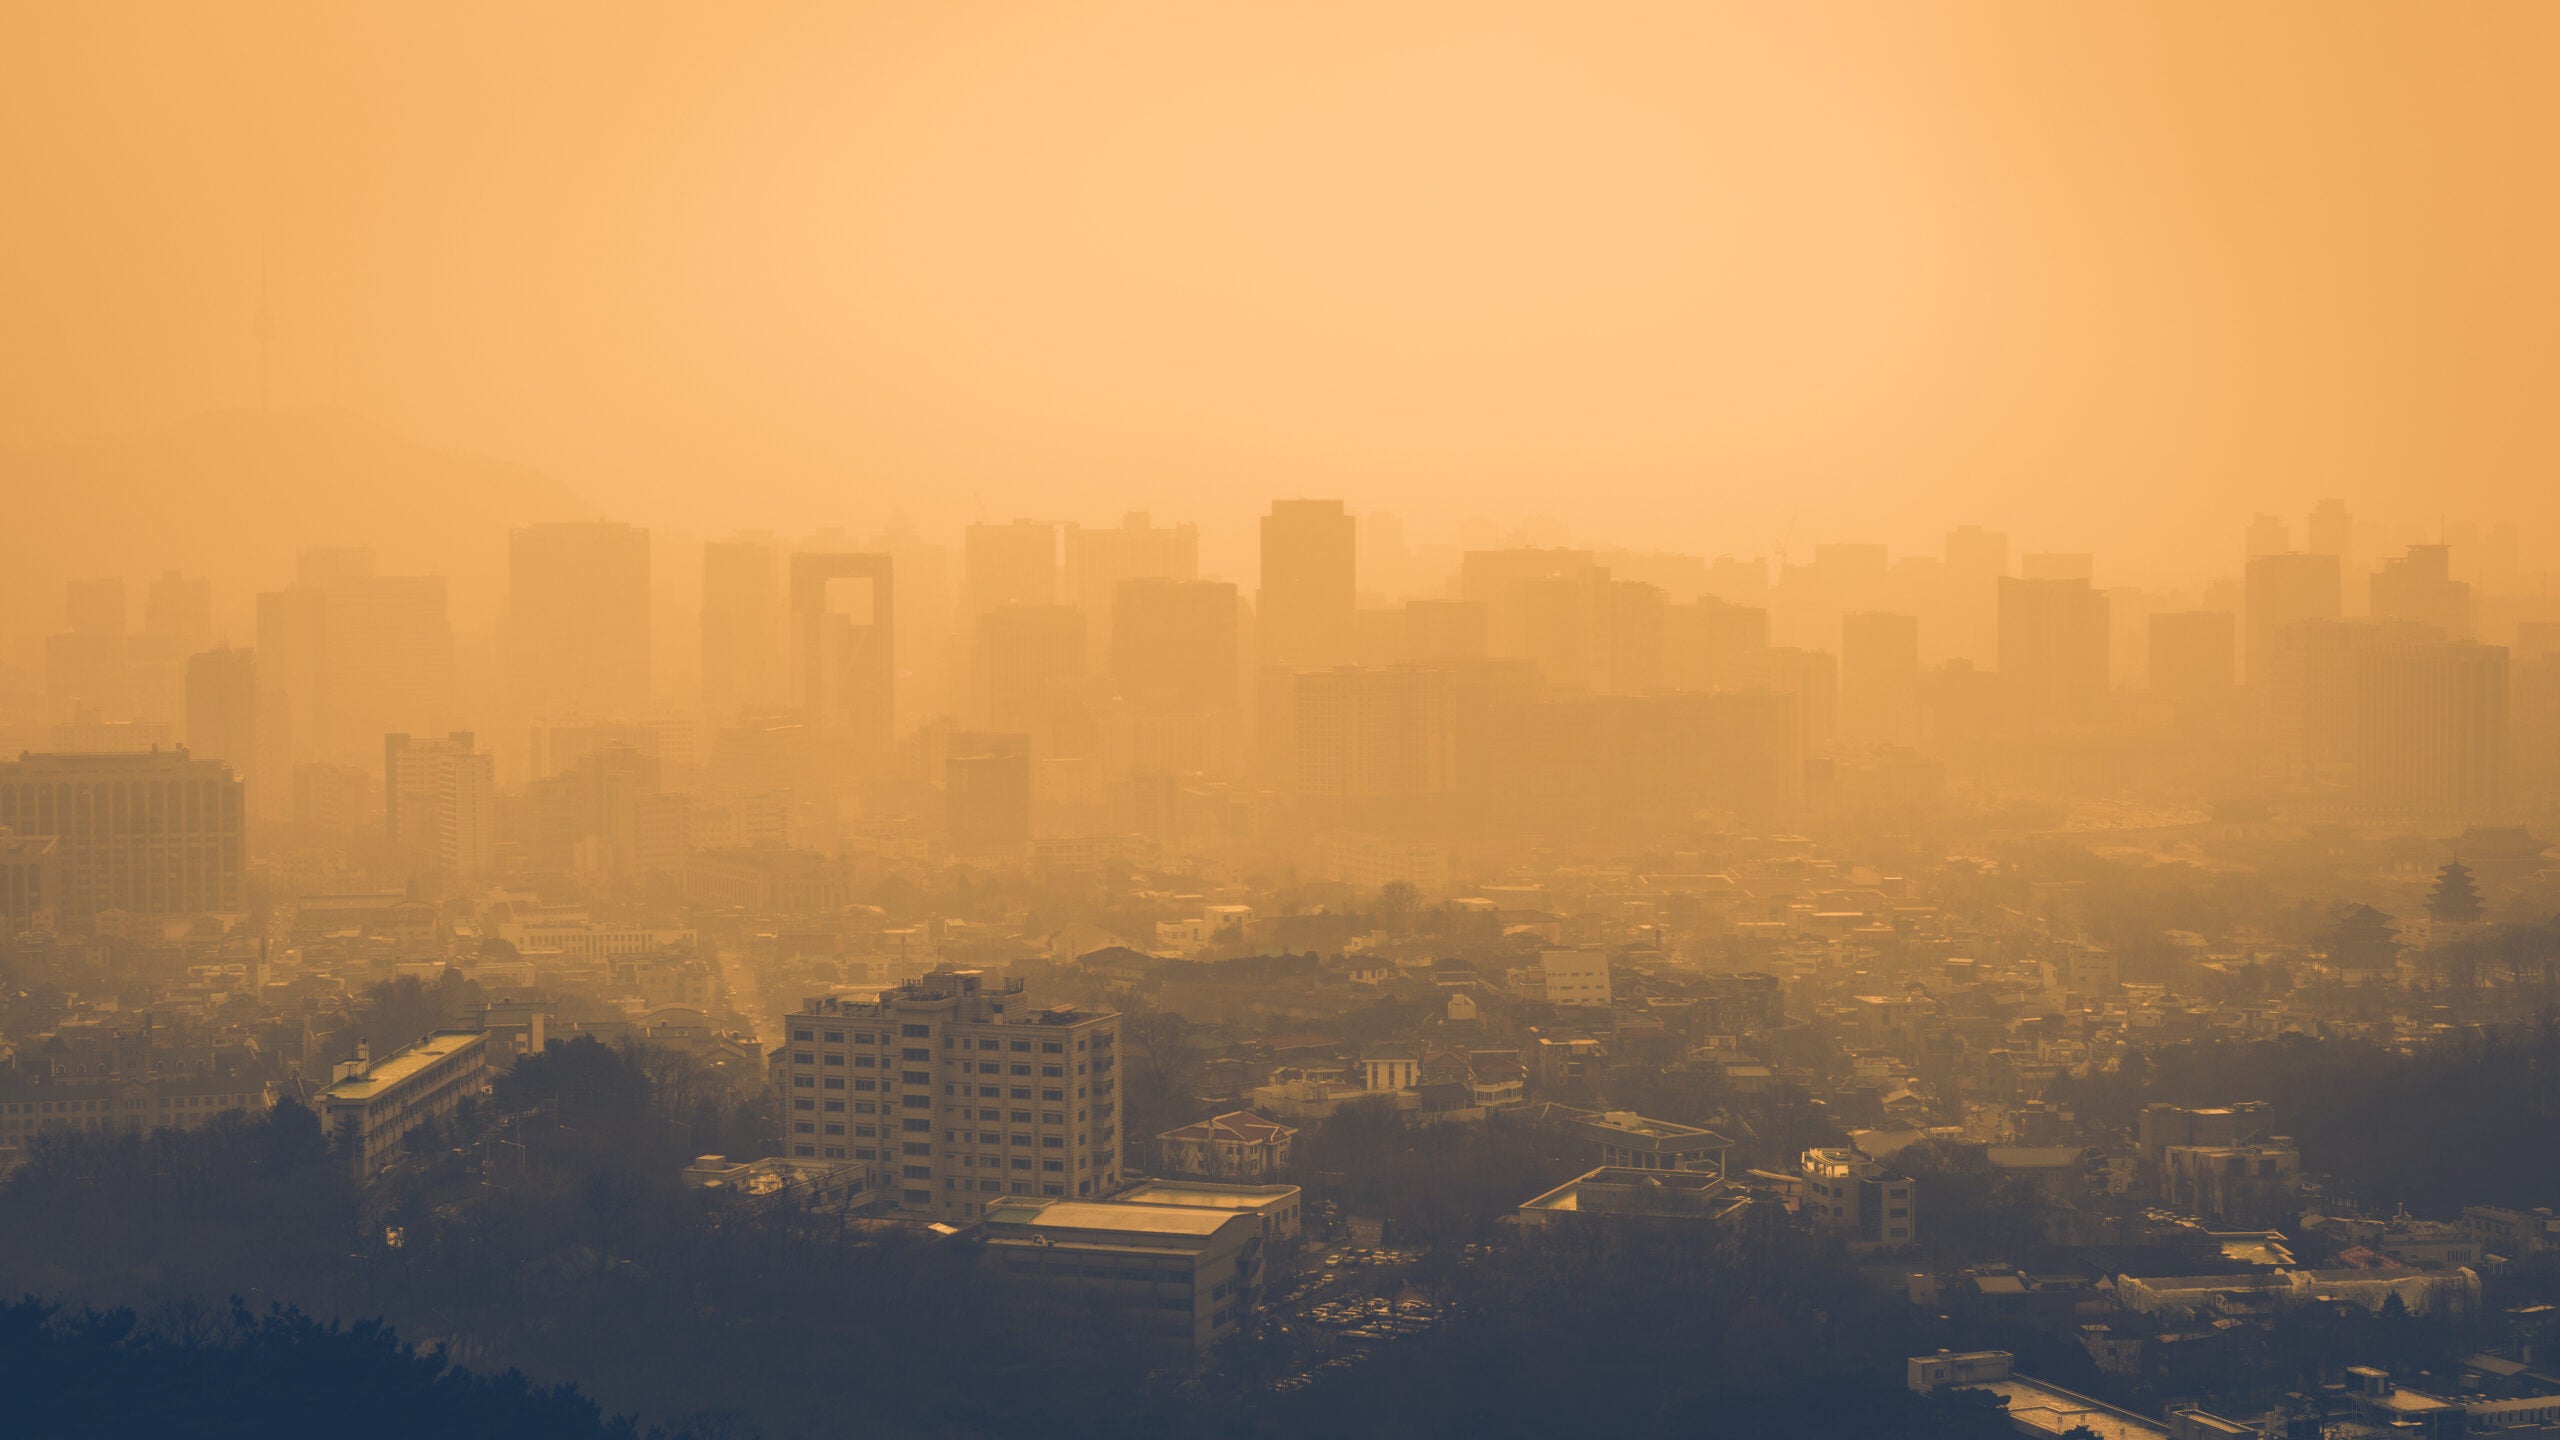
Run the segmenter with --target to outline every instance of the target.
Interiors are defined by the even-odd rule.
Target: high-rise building
[[[1793,698],[1792,714],[1798,723],[1800,753],[1807,754],[1835,739],[1838,733],[1839,672],[1837,659],[1830,652],[1792,647],[1774,647],[1738,654],[1727,661],[1725,684],[1732,688],[1770,692]]]
[[[369,548],[304,551],[293,586],[257,596],[257,660],[268,749],[282,763],[360,762],[370,766],[385,733],[432,733],[449,724],[455,704],[455,656],[443,576],[378,576]]]
[[[191,753],[199,758],[227,763],[239,778],[255,812],[262,771],[258,724],[261,702],[255,651],[233,647],[199,652],[188,659],[185,683],[185,742]]]
[[[2403,557],[2383,561],[2369,581],[2370,614],[2375,620],[2408,622],[2430,626],[2452,641],[2475,639],[2476,611],[2472,586],[2450,576],[2450,547],[2443,545],[2411,545]]]
[[[1688,604],[1668,606],[1665,613],[1665,684],[1680,690],[1708,690],[1730,682],[1732,662],[1739,656],[1769,648],[1771,638],[1768,610],[1708,595]]]
[[[1339,500],[1277,500],[1260,524],[1260,581],[1257,597],[1258,651],[1262,667],[1287,669],[1322,669],[1348,663],[1356,656],[1356,522]]]
[[[943,775],[949,834],[955,848],[977,852],[1018,850],[1030,837],[1031,795],[1030,736],[968,732],[953,736]]]
[[[2248,559],[2253,560],[2263,556],[2288,553],[2291,549],[2289,525],[2281,516],[2265,513],[2260,513],[2253,516],[2246,533],[2245,552]]]
[[[2509,779],[2509,658],[2506,649],[2444,639],[2434,627],[2406,622],[2310,620],[2287,627],[2257,699],[2263,733],[2285,778],[2364,809],[2407,818],[2493,815],[2506,803]]]
[[[783,547],[772,536],[756,535],[706,543],[704,550],[700,672],[704,708],[714,716],[727,717],[748,709],[775,708],[790,701],[789,673],[786,666],[785,567]]]
[[[1064,532],[1066,601],[1084,611],[1095,650],[1111,654],[1120,585],[1131,580],[1192,581],[1199,577],[1197,526],[1193,525],[1156,526],[1145,512],[1130,512],[1119,527],[1094,529],[1070,524]]]
[[[975,617],[1004,606],[1049,606],[1059,603],[1059,526],[1054,523],[1018,519],[1008,523],[974,523],[966,528],[964,550],[970,613]]]
[[[384,814],[386,835],[395,852],[419,873],[463,880],[481,879],[495,869],[497,806],[493,757],[477,749],[471,732],[455,732],[442,739],[415,739],[402,732],[384,737]]]
[[[1402,607],[1401,647],[1396,658],[1401,663],[1445,663],[1483,660],[1489,656],[1489,606],[1483,600],[1416,600],[1409,601]]]
[[[1222,581],[1138,578],[1121,581],[1114,597],[1109,646],[1111,677],[1122,698],[1141,706],[1184,709],[1227,709],[1236,704],[1239,678],[1240,602],[1236,586]]]
[[[1374,799],[1448,794],[1456,785],[1456,712],[1452,674],[1437,667],[1393,667],[1381,669],[1344,667],[1295,676],[1292,733],[1295,790],[1300,796],[1330,799]]]
[[[0,831],[56,838],[60,888],[58,912],[66,921],[87,922],[105,910],[145,916],[245,913],[245,818],[240,783],[228,766],[179,751],[76,755],[30,754],[0,765]]]
[[[875,998],[812,997],[784,1020],[787,1039],[776,1065],[792,1157],[877,1162],[900,1212],[947,1222],[969,1222],[1007,1196],[1091,1197],[1109,1194],[1120,1181],[1123,1102],[1116,1062],[1121,1018],[1116,1012],[1029,1008],[1022,984],[966,970],[934,972]]]
[[[213,637],[212,584],[208,578],[182,576],[172,570],[152,582],[145,594],[142,634],[169,641],[179,654],[193,654],[209,645]]]
[[[2341,561],[2336,555],[2271,552],[2252,555],[2247,568],[2242,662],[2244,680],[2254,687],[2278,650],[2280,637],[2289,626],[2308,620],[2337,620],[2341,614]]]
[[[1840,729],[1846,737],[1909,744],[1917,740],[1920,728],[1920,674],[1917,618],[1912,616],[1870,611],[1844,616],[1840,662]]]
[[[2225,611],[2204,610],[2153,613],[2148,624],[2148,688],[2154,697],[2172,706],[2183,729],[2213,729],[2230,713],[2236,688],[2237,642],[2236,617]]]
[[[790,618],[794,663],[794,698],[818,738],[825,742],[848,741],[861,763],[874,764],[887,755],[895,737],[896,599],[892,557],[875,553],[805,553],[792,556],[790,568]]]
[[[1942,543],[1945,619],[1950,653],[1983,667],[1997,662],[1997,584],[2008,572],[2008,535],[1987,530],[1977,526],[1965,526],[1949,532]]]
[[[2108,601],[2085,579],[2035,579],[2002,576],[1999,586],[2000,670],[2007,719],[2012,728],[2024,732],[2092,722],[2103,715],[2109,693],[2110,639]]]
[[[536,524],[511,533],[504,644],[513,698],[521,716],[622,715],[645,710],[651,702],[652,613],[650,531],[624,523],[599,521]]]
[[[1032,733],[1042,753],[1055,753],[1060,709],[1086,676],[1086,629],[1084,612],[1067,605],[1006,605],[979,615],[974,639],[975,709],[981,726],[993,731]]]

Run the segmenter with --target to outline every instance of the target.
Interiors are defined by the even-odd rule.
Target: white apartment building
[[[1548,1004],[1605,1007],[1612,1003],[1608,958],[1605,952],[1596,948],[1544,949],[1539,956],[1539,970],[1543,980],[1543,996]]]
[[[901,1213],[955,1223],[975,1222],[1004,1197],[1090,1198],[1110,1193],[1120,1181],[1122,1101],[1115,1069],[1119,1014],[1026,1007],[1021,981],[994,981],[977,970],[941,970],[880,994],[812,997],[785,1021],[787,1040],[776,1063],[792,1158],[876,1161],[889,1180],[886,1201]]]

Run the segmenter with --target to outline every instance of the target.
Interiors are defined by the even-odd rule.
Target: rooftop
[[[1234,1211],[1168,1203],[1134,1204],[1118,1201],[1031,1200],[1018,1198],[989,1206],[984,1218],[987,1226],[1020,1226],[1037,1230],[1100,1233],[1136,1233],[1206,1237],[1236,1219]]]
[[[487,1032],[478,1030],[451,1030],[435,1032],[371,1064],[363,1074],[336,1082],[322,1091],[322,1100],[354,1101],[367,1100],[442,1060],[482,1041]]]

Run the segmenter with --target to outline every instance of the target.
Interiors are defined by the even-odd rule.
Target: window
[[[814,1145],[801,1144],[793,1146],[793,1152],[796,1157],[812,1157],[815,1153]]]
[[[859,1054],[853,1057],[855,1068],[875,1068],[878,1063],[877,1057],[869,1054]]]
[[[824,1039],[827,1043],[836,1044],[842,1043],[844,1039],[844,1032],[837,1030],[832,1030],[824,1033]]]
[[[823,1064],[832,1067],[843,1067],[846,1058],[840,1053],[828,1053],[823,1056]]]
[[[1032,1074],[1032,1067],[1028,1064],[1016,1064],[1011,1067],[1011,1074],[1028,1077]]]
[[[929,1141],[925,1142],[902,1142],[901,1149],[903,1155],[913,1157],[931,1157],[932,1147]]]
[[[978,1048],[985,1051],[995,1051],[1001,1049],[1001,1043],[997,1040],[988,1038],[978,1041]]]
[[[790,1036],[794,1041],[805,1042],[813,1039],[812,1031],[805,1029],[793,1029]]]
[[[910,1094],[901,1097],[902,1104],[905,1108],[930,1109],[932,1097],[928,1094]]]
[[[794,1053],[792,1059],[795,1064],[806,1065],[814,1063],[812,1052],[800,1051]]]
[[[901,1120],[901,1130],[907,1133],[930,1134],[932,1129],[932,1123],[928,1118],[910,1117]]]
[[[1032,1097],[1029,1087],[1009,1087],[1009,1097],[1016,1100],[1028,1100]]]
[[[828,1076],[823,1078],[822,1087],[829,1090],[842,1091],[844,1087],[844,1079],[839,1076]]]
[[[1064,1183],[1044,1183],[1041,1188],[1044,1195],[1055,1196],[1064,1194]]]
[[[858,1077],[855,1081],[853,1088],[857,1091],[876,1091],[879,1087],[879,1082],[871,1079]]]
[[[1063,1137],[1051,1135],[1042,1137],[1041,1143],[1043,1148],[1056,1149],[1061,1149],[1064,1145]]]
[[[793,1102],[793,1109],[803,1111],[816,1109],[816,1102],[809,1098],[795,1098]]]
[[[1001,1087],[995,1086],[983,1086],[978,1088],[977,1094],[981,1098],[992,1099],[1001,1098]]]
[[[1046,1101],[1053,1102],[1062,1102],[1064,1098],[1063,1089],[1042,1089],[1041,1098]]]
[[[1045,1065],[1041,1067],[1041,1075],[1046,1078],[1063,1078],[1063,1067],[1055,1065]]]
[[[927,1024],[901,1024],[899,1035],[906,1038],[929,1038],[931,1034],[931,1027]]]
[[[875,1125],[863,1124],[856,1124],[855,1129],[856,1136],[867,1137],[874,1137],[877,1132]]]
[[[1064,1161],[1054,1160],[1043,1160],[1041,1166],[1042,1171],[1057,1173],[1064,1171]]]
[[[845,1126],[839,1122],[825,1124],[823,1133],[833,1136],[843,1136],[845,1132]]]
[[[815,1077],[806,1075],[792,1077],[795,1088],[815,1088]]]
[[[901,1049],[901,1061],[908,1063],[928,1063],[931,1057],[929,1049],[910,1047]]]
[[[822,1147],[826,1158],[840,1159],[845,1158],[845,1149],[839,1145]]]

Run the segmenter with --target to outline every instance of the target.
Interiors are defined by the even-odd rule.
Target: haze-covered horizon
[[[2560,450],[2537,375],[2560,321],[2555,203],[2537,175],[2557,104],[2539,76],[2560,22],[2547,7],[2211,6],[1728,10],[1670,7],[1300,7],[1284,18],[1126,4],[1053,11],[448,6],[417,13],[276,4],[162,11],[146,26],[88,6],[23,11],[6,21],[0,181],[40,223],[1,236],[0,448],[17,451],[257,405],[343,407],[416,442],[531,468],[608,514],[691,534],[1048,516],[1097,520],[1139,507],[1242,539],[1268,496],[1335,494],[1449,544],[1472,516],[1503,532],[1541,516],[1575,539],[1740,555],[1864,540],[1917,551],[1960,522],[2006,528],[2024,548],[2095,551],[2132,576],[2188,569],[2195,536],[2332,497],[2395,522],[2514,521],[2547,546]]]

